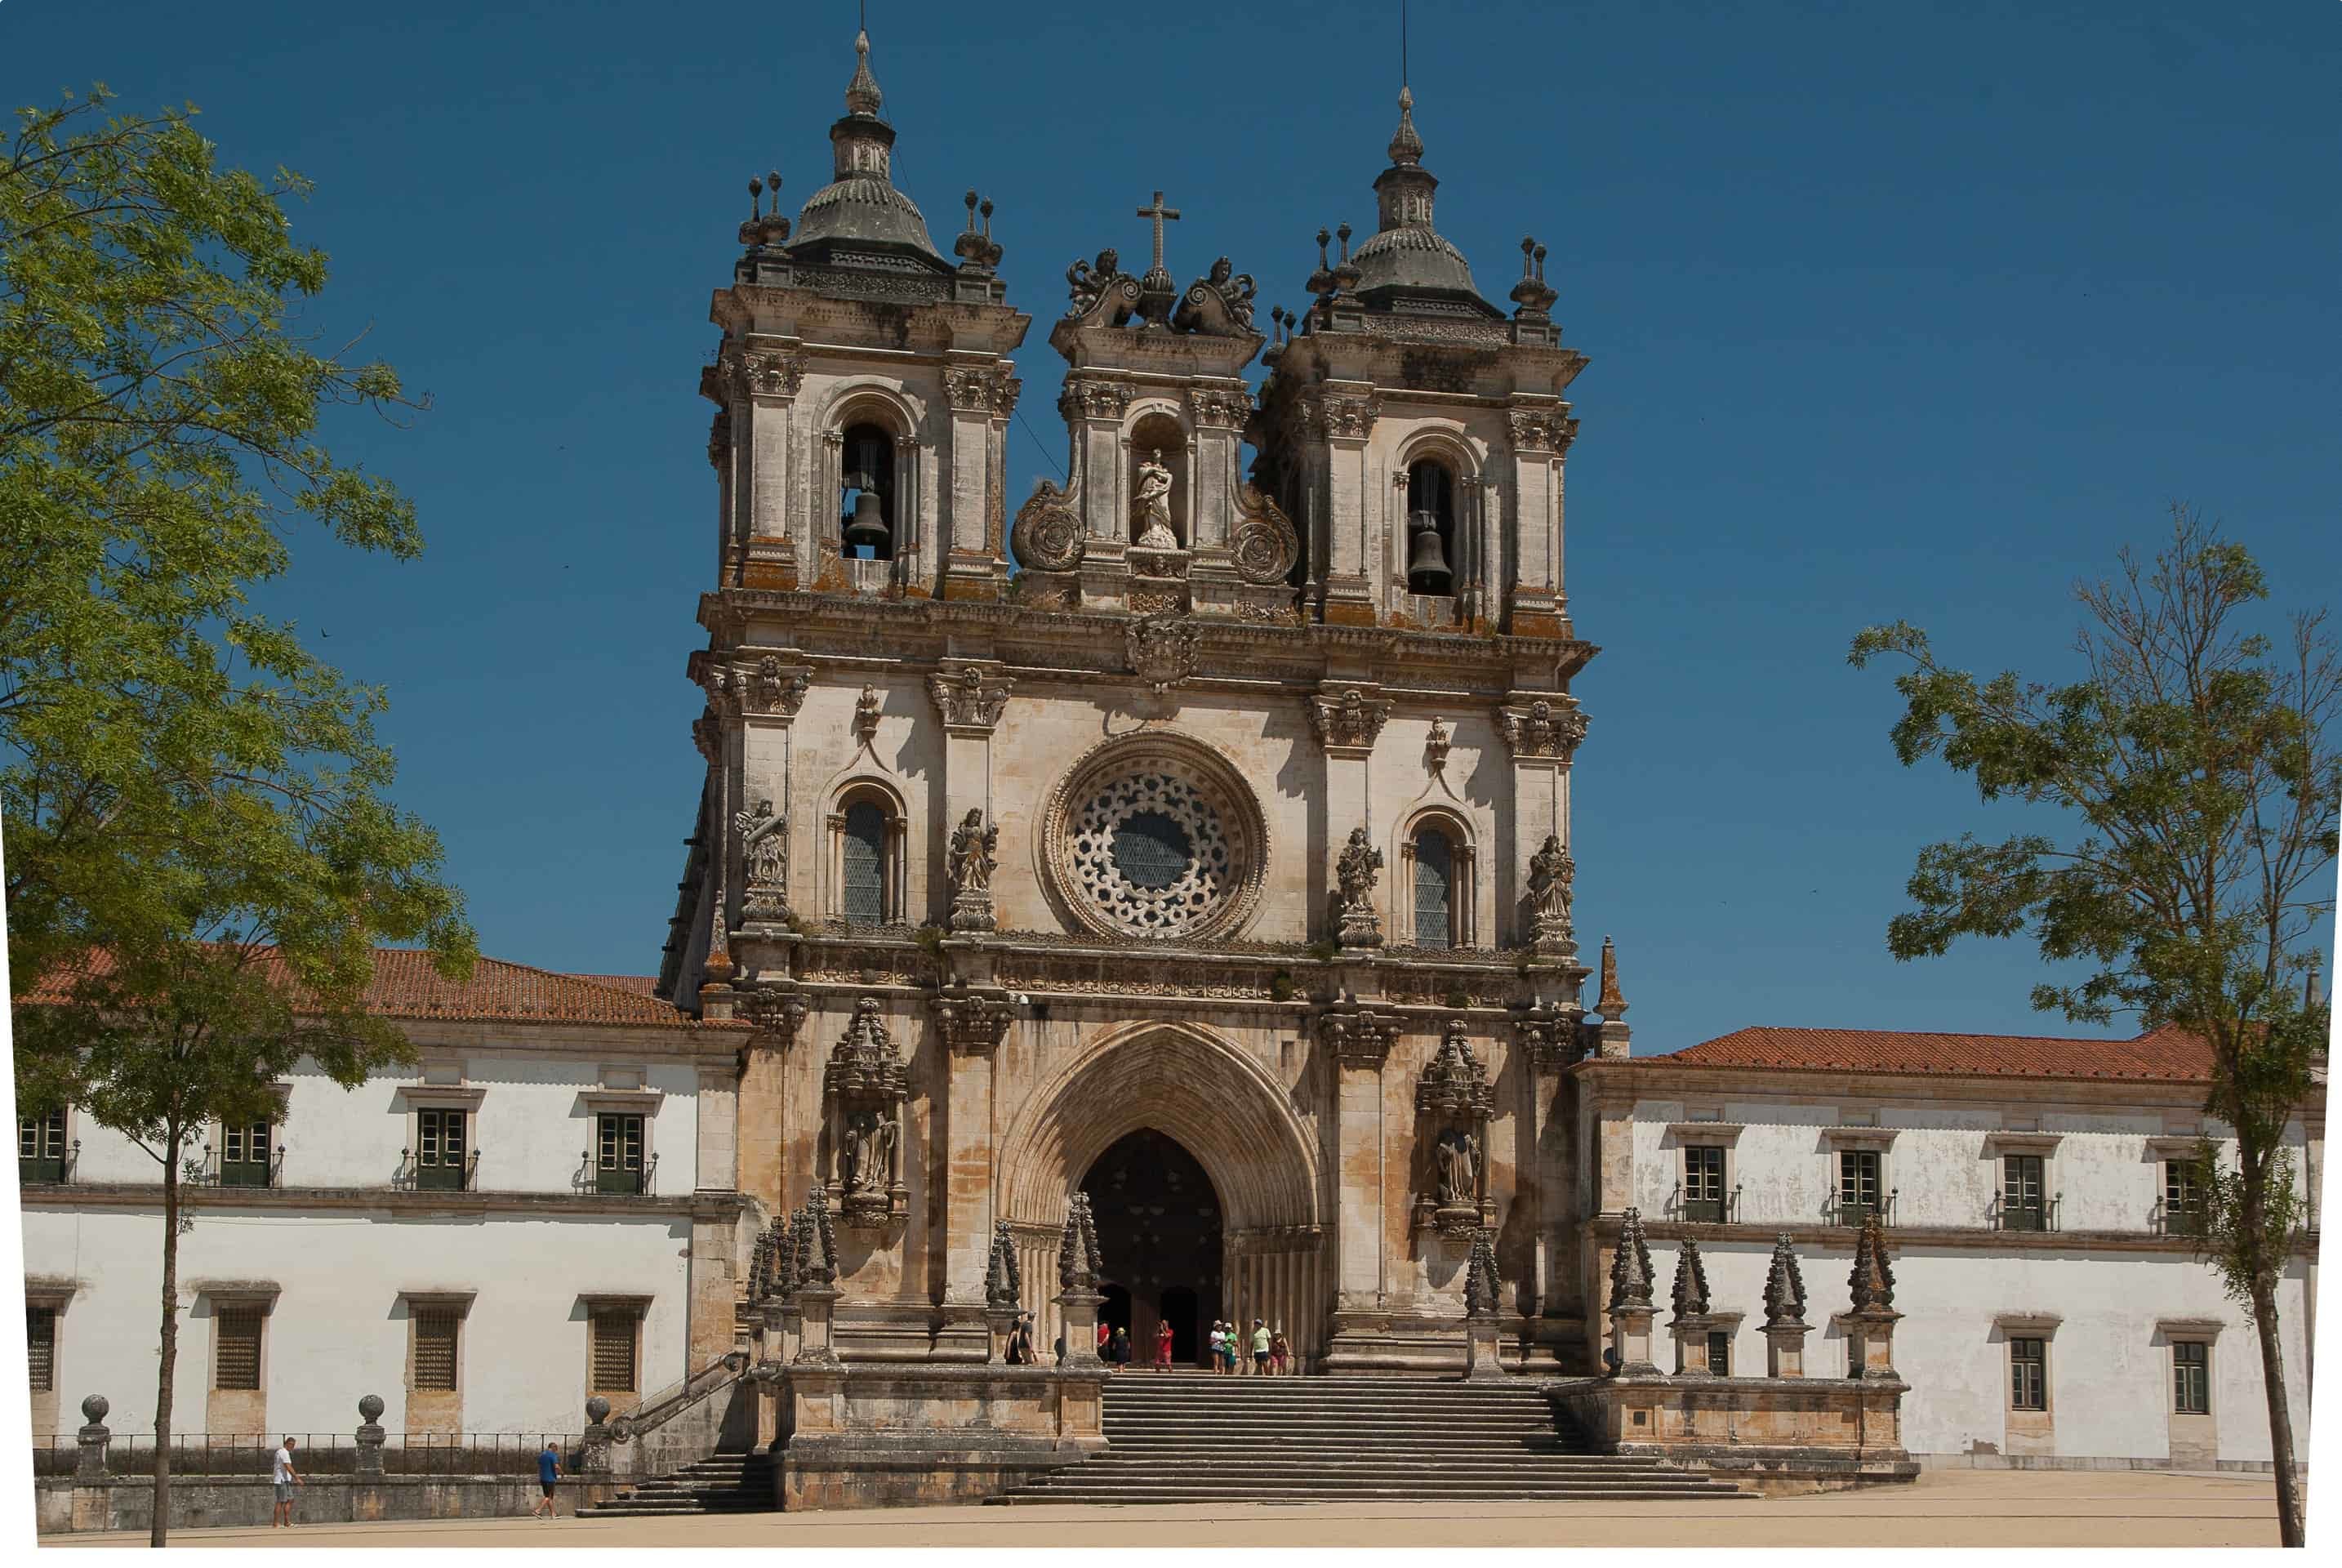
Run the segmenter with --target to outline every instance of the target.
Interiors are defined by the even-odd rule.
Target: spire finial
[[[876,117],[882,107],[883,96],[869,66],[870,45],[866,30],[858,31],[855,45],[858,63],[846,93],[846,102],[850,114]]]
[[[1424,145],[1412,121],[1411,115],[1413,101],[1410,88],[1403,85],[1399,97],[1400,116],[1398,125],[1387,147],[1387,153],[1393,165],[1412,167],[1419,165],[1424,150]]]

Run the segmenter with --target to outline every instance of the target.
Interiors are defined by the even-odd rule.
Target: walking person
[[[557,1447],[554,1440],[548,1437],[538,1457],[538,1471],[542,1495],[532,1510],[532,1517],[540,1513],[548,1520],[557,1517],[555,1504],[555,1491],[561,1473]]]
[[[1035,1362],[1032,1313],[1020,1314],[1013,1332],[1008,1351],[1008,1360],[1011,1364],[1032,1365]]]
[[[1271,1350],[1271,1335],[1263,1319],[1256,1317],[1250,1338],[1254,1373],[1257,1375],[1267,1375],[1269,1372]]]
[[[1110,1360],[1117,1371],[1126,1368],[1132,1358],[1132,1343],[1126,1329],[1119,1326],[1114,1329],[1109,1346]]]
[[[1168,1321],[1158,1323],[1156,1340],[1156,1367],[1158,1372],[1167,1372],[1171,1369],[1174,1343],[1174,1331]]]
[[[1272,1367],[1275,1374],[1281,1376],[1288,1375],[1289,1343],[1280,1324],[1272,1329],[1271,1352]]]
[[[271,1527],[292,1527],[295,1487],[305,1483],[297,1473],[294,1456],[298,1440],[287,1434],[273,1455],[272,1478],[274,1488],[274,1511]]]

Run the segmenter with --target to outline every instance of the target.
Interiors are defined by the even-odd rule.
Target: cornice
[[[1891,1255],[1898,1259],[1912,1249],[2038,1253],[2069,1252],[2200,1255],[2197,1239],[2146,1231],[2006,1231],[1985,1226],[1897,1225],[1886,1229]],[[1785,1233],[1795,1247],[1852,1255],[1860,1233],[1855,1226],[1815,1222],[1745,1221],[1737,1223],[1689,1223],[1655,1218],[1644,1220],[1645,1233],[1650,1241],[1694,1239],[1704,1246],[1738,1242],[1761,1250]],[[1622,1217],[1598,1215],[1584,1223],[1586,1233],[1597,1241],[1616,1241]],[[2308,1232],[2295,1240],[2293,1255],[2316,1259],[2319,1233]]]
[[[2045,1098],[2045,1089],[2078,1101],[2199,1107],[2205,1086],[2201,1080],[1915,1072],[1738,1064],[1667,1064],[1663,1055],[1623,1058],[1589,1058],[1571,1069],[1618,1093],[1623,1087],[1649,1099],[1679,1099],[1686,1094],[1759,1088],[1766,1097],[1804,1103],[1817,1098],[1847,1097],[1896,1102],[1943,1098],[2002,1100],[2019,1095],[2031,1100]]]
[[[363,1212],[403,1217],[425,1217],[435,1214],[518,1215],[534,1219],[583,1214],[608,1218],[675,1216],[714,1217],[738,1212],[747,1202],[741,1193],[705,1192],[676,1196],[636,1196],[620,1194],[481,1191],[473,1192],[405,1191],[384,1187],[338,1188],[316,1187],[231,1188],[184,1185],[179,1189],[182,1204],[199,1209],[254,1209],[283,1213]],[[25,1209],[71,1210],[159,1208],[163,1196],[160,1183],[74,1183],[26,1187],[21,1196]]]

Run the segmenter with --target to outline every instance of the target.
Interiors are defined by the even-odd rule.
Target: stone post
[[[582,1437],[579,1470],[582,1474],[607,1476],[612,1469],[612,1435],[606,1422],[610,1409],[609,1401],[599,1395],[594,1395],[586,1402],[586,1426]]]
[[[1466,1295],[1466,1381],[1499,1380],[1505,1376],[1499,1355],[1498,1313],[1501,1289],[1493,1248],[1494,1231],[1484,1227],[1476,1233],[1467,1270]]]
[[[1056,1358],[1059,1367],[1092,1372],[1102,1366],[1096,1347],[1097,1309],[1103,1298],[1096,1287],[1101,1259],[1086,1194],[1077,1191],[1071,1194],[1060,1247],[1059,1272],[1061,1289],[1056,1298],[1063,1327],[1063,1347]]]
[[[1850,1278],[1849,1349],[1850,1376],[1860,1379],[1895,1380],[1899,1377],[1892,1363],[1892,1341],[1895,1324],[1902,1314],[1892,1309],[1894,1283],[1882,1220],[1875,1208],[1867,1217],[1860,1233]]]
[[[807,1284],[800,1287],[796,1298],[802,1323],[800,1343],[791,1363],[796,1366],[840,1364],[834,1347],[833,1324],[835,1308],[841,1293],[834,1284]]]
[[[1673,1314],[1669,1330],[1676,1344],[1676,1373],[1679,1375],[1699,1377],[1714,1374],[1707,1356],[1710,1299],[1702,1260],[1696,1241],[1687,1235],[1681,1241],[1672,1293]]]
[[[1651,1358],[1652,1329],[1656,1314],[1652,1298],[1651,1266],[1639,1210],[1629,1207],[1625,1213],[1611,1269],[1608,1310],[1611,1322],[1611,1372],[1616,1376],[1657,1376],[1659,1369]]]
[[[85,1423],[77,1433],[79,1449],[75,1476],[77,1485],[99,1485],[105,1483],[108,1473],[107,1461],[110,1430],[103,1423],[110,1408],[110,1402],[104,1395],[93,1394],[83,1399],[81,1405]]]
[[[1777,1378],[1802,1378],[1802,1345],[1811,1327],[1803,1319],[1806,1299],[1801,1273],[1787,1233],[1781,1233],[1777,1241],[1765,1293],[1767,1318],[1763,1330],[1767,1342],[1768,1375]]]
[[[357,1407],[363,1422],[355,1433],[355,1473],[360,1478],[379,1479],[384,1473],[384,1450],[386,1435],[378,1419],[385,1407],[384,1401],[377,1395],[368,1394],[362,1397]]]

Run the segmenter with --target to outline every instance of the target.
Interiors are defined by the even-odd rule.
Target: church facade
[[[692,677],[705,780],[656,980],[552,975],[496,963],[454,987],[387,954],[370,1004],[409,1028],[423,1064],[351,1094],[296,1072],[277,1124],[212,1131],[196,1150],[178,1403],[222,1433],[340,1430],[361,1393],[383,1396],[392,1431],[575,1432],[586,1412],[682,1409],[726,1377],[763,1381],[764,1435],[799,1443],[1018,1411],[1031,1463],[1062,1463],[1071,1401],[1104,1374],[1000,1365],[1005,1323],[1030,1312],[1050,1363],[1068,1212],[1086,1205],[1097,1238],[1098,1317],[1193,1364],[1215,1320],[1274,1325],[1310,1374],[1596,1374],[1615,1337],[1604,1287],[1630,1215],[1661,1279],[1696,1243],[1710,1273],[1693,1350],[1719,1373],[1760,1366],[1767,1259],[1793,1246],[1814,1278],[1809,1376],[1848,1379],[1860,1363],[1845,1274],[1862,1221],[1882,1220],[1901,1278],[1904,1447],[1946,1463],[2267,1463],[2255,1333],[2196,1253],[2184,1154],[2224,1131],[2201,1118],[2206,1064],[2191,1044],[1759,1029],[1661,1056],[1634,1056],[1617,957],[1576,929],[1570,782],[1589,723],[1571,688],[1591,659],[1566,590],[1564,494],[1580,355],[1563,345],[1534,241],[1499,307],[1434,224],[1436,185],[1404,91],[1368,235],[1325,234],[1306,309],[1258,322],[1253,282],[1226,258],[1175,269],[1176,209],[1147,201],[1144,269],[1110,249],[1074,263],[1046,340],[1065,365],[1066,480],[1013,498],[1006,448],[1027,334],[976,195],[947,257],[891,174],[895,137],[864,44],[831,139],[835,176],[789,220],[756,180],[731,282],[713,297],[713,505]],[[150,1417],[156,1209],[145,1155],[70,1112],[19,1127],[35,1432],[69,1433],[75,1399],[104,1393],[125,1432]],[[2305,1454],[2317,1254],[2313,1224],[2286,1280],[2284,1370]],[[2313,1201],[2323,1175],[2323,1082],[2292,1134]]]
[[[760,209],[713,314],[724,341],[706,375],[720,500],[698,655],[707,781],[662,988],[681,1005],[750,1024],[740,1099],[742,1190],[776,1213],[820,1192],[843,1232],[837,1349],[848,1360],[984,1359],[986,1270],[1000,1223],[1021,1253],[1029,1307],[1045,1313],[1067,1195],[1087,1185],[1117,1286],[1105,1311],[1145,1343],[1167,1321],[1185,1352],[1219,1318],[1285,1324],[1307,1363],[1327,1370],[1445,1370],[1461,1357],[1466,1262],[1484,1236],[1512,1281],[1507,1360],[1552,1371],[1586,1355],[1572,1177],[1555,1116],[1560,1073],[1586,1050],[1626,1051],[1624,1022],[1590,1023],[1571,908],[1569,774],[1586,724],[1569,684],[1595,652],[1572,625],[1562,572],[1570,383],[1586,360],[1562,344],[1533,245],[1507,311],[1490,304],[1434,222],[1434,188],[1406,99],[1376,192],[1378,229],[1330,236],[1296,325],[1256,323],[1253,283],[1223,258],[1183,285],[1169,267],[1159,192],[1148,266],[1077,261],[1048,345],[1065,360],[1068,475],[1009,508],[1005,451],[1029,318],[1006,303],[997,246],[974,201],[949,262],[888,175],[893,137],[866,56],[832,133],[836,176],[790,222]],[[1155,1213],[1208,1195],[1209,1222],[1156,1226]],[[1271,366],[1257,399],[1244,378],[1256,355]]]

